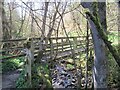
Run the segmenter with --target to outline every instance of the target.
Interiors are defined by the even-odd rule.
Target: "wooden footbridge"
[[[48,38],[44,38],[44,42],[42,44],[45,48],[45,50],[43,52],[43,57],[45,58],[47,55],[47,58],[50,58],[52,54],[53,58],[56,54],[56,59],[63,57],[69,56],[71,55],[73,50],[74,50],[75,54],[77,54],[82,51],[85,51],[86,50],[85,45],[86,47],[86,37],[84,36],[80,36],[78,37],[62,37],[54,38],[56,37],[49,38],[49,40],[47,44],[46,45],[45,40]],[[12,58],[22,57],[26,55],[27,54],[23,53],[25,51],[26,47],[25,48],[24,43],[28,42],[27,41],[27,39],[12,39],[10,40],[5,40],[1,41],[3,46],[4,46],[2,50],[1,49],[0,53],[3,53],[3,57],[1,59],[0,57],[0,61],[4,61],[3,62]],[[33,52],[35,59],[38,53],[39,53],[40,45],[40,39],[42,38],[34,38],[32,39],[30,39],[30,41],[32,40],[33,42],[34,43],[30,45],[34,45],[32,46],[29,47],[33,47]],[[9,54],[7,53],[11,54],[6,56],[6,54],[5,53]],[[91,43],[90,45],[92,45]],[[5,56],[7,57],[4,57]]]
[[[78,53],[85,52],[86,52],[87,49],[86,46],[88,43],[86,41],[86,36],[80,36],[78,37],[52,37],[48,39],[49,38],[44,38],[42,43],[40,42],[41,38],[32,38],[28,40],[29,39],[17,39],[5,40],[1,41],[3,45],[3,49],[0,52],[1,54],[2,52],[2,58],[0,58],[1,63],[2,62],[6,62],[4,61],[9,60],[13,58],[22,57],[26,57],[27,61],[28,60],[26,64],[27,64],[27,68],[30,68],[27,70],[27,74],[29,78],[27,79],[31,81],[31,69],[32,61],[35,61],[38,57],[39,52],[40,54],[41,48],[41,44],[43,49],[44,48],[41,53],[42,57],[40,57],[38,61],[42,61],[43,60],[47,61],[47,60],[49,61],[56,60],[67,57],[73,57],[73,53],[76,56],[80,54]],[[91,39],[89,39],[89,47],[92,47]],[[25,42],[27,42],[27,44],[30,44],[26,46]],[[46,40],[48,40],[47,44],[46,41]]]

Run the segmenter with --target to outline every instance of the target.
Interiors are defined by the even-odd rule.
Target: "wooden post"
[[[52,55],[53,57],[54,51],[53,43],[52,39],[49,39],[50,43],[50,49],[51,55],[50,53],[51,60],[53,58]]]
[[[74,37],[73,40],[74,44],[72,45],[74,45],[74,49],[77,49],[77,37]]]
[[[63,39],[64,38],[61,38],[62,50],[63,52],[64,50],[63,47],[64,49]]]
[[[32,37],[31,40],[31,46],[30,50],[31,52],[31,56],[32,64],[33,64],[35,59],[34,58],[34,42],[32,41],[34,41]]]
[[[82,74],[82,70],[81,63],[79,69],[80,67],[80,75],[78,75],[78,84],[80,90],[81,88],[81,84]]]
[[[48,64],[50,68],[53,68],[54,62],[53,61],[54,57],[53,54],[54,56],[54,51],[53,42],[51,38],[49,38],[50,46],[50,59],[48,61],[49,64]],[[50,76],[51,76],[51,75],[50,74]]]
[[[26,59],[25,70],[27,78],[28,83],[29,81],[30,86],[32,86],[31,81],[31,75],[32,77],[31,72],[31,67],[34,60],[34,53],[33,49],[34,51],[34,46],[33,39],[30,40],[32,41],[27,42],[27,46],[28,45],[26,49]],[[30,47],[29,48],[29,46],[30,46]]]

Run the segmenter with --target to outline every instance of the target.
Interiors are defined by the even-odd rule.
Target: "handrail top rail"
[[[63,39],[72,38],[76,38],[87,37],[85,36],[77,36],[73,37],[52,37],[48,38],[46,37],[43,39]],[[24,39],[12,39],[4,40],[0,40],[0,42],[8,42],[21,41],[27,40],[27,38],[22,38]],[[39,39],[38,40],[40,39],[42,38],[34,38],[32,39],[37,39],[35,40]],[[30,38],[29,37],[30,41],[32,38]]]

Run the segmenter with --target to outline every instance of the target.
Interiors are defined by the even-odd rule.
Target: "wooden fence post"
[[[31,67],[34,60],[34,44],[32,39],[30,40],[32,41],[26,42],[30,44],[26,44],[30,46],[31,47],[27,47],[26,50],[26,57],[25,70],[27,78],[28,83],[29,81],[30,86],[32,86],[31,81],[31,76],[32,78],[31,71]]]
[[[61,38],[62,47],[62,51],[64,51],[63,47],[64,48],[63,38]]]
[[[32,37],[31,42],[31,49],[30,47],[31,53],[31,59],[33,65],[35,59],[34,58],[34,42],[32,41],[34,41]]]
[[[54,50],[53,43],[52,39],[49,39],[50,43],[50,49],[51,55],[50,56],[52,60],[53,58]]]
[[[77,48],[77,37],[74,37],[73,40],[73,45],[76,50]]]

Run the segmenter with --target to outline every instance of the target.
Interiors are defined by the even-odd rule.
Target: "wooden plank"
[[[58,59],[66,57],[73,55],[72,54],[71,50],[68,50],[62,53],[58,53],[56,59]],[[82,51],[82,52],[86,50],[84,49],[77,49],[79,50],[75,50],[75,54],[77,54]],[[48,59],[50,59],[50,56],[45,57]],[[54,58],[54,55],[53,56]]]

